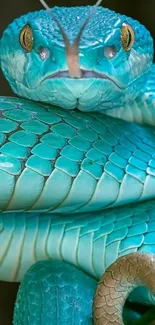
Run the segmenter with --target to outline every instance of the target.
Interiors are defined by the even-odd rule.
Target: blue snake
[[[155,252],[155,106],[155,67],[153,63],[153,40],[148,30],[137,21],[99,6],[64,8],[55,7],[51,9],[41,0],[46,10],[29,13],[17,19],[6,28],[0,41],[0,61],[2,70],[13,91],[18,97],[0,97],[0,269],[0,280],[21,282],[16,302],[13,321],[14,325],[61,325],[92,325],[94,316],[94,325],[121,325],[140,321],[140,313],[127,305],[122,317],[123,308],[126,300],[154,306]],[[148,319],[143,319],[143,324],[148,324]]]

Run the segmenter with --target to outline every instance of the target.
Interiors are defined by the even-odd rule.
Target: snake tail
[[[108,268],[100,280],[95,295],[93,308],[94,310],[94,321],[95,325],[123,325],[123,307],[128,296],[131,292],[134,289],[138,286],[147,286],[153,295],[155,292],[155,254],[147,254],[136,252],[138,253],[132,253],[121,257]]]

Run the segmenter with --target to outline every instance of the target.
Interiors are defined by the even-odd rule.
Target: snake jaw
[[[103,79],[108,80],[113,83],[120,89],[124,89],[124,87],[120,86],[114,79],[105,74],[97,72],[93,70],[90,70],[80,69],[81,71],[81,75],[78,79],[82,80],[83,79],[87,79],[91,78],[98,79]],[[46,80],[53,79],[57,79],[63,78],[68,79],[74,78],[72,79],[76,79],[78,78],[76,77],[71,77],[69,71],[70,70],[62,70],[64,71],[59,71],[55,73],[51,74],[50,74],[44,78],[41,82],[41,83],[45,81]]]

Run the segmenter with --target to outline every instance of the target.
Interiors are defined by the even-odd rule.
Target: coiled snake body
[[[44,11],[30,13],[14,21],[4,32],[0,44],[0,57],[2,69],[14,92],[25,99],[1,97],[0,102],[0,185],[0,279],[10,281],[23,281],[17,297],[14,318],[14,325],[53,324],[92,324],[92,303],[94,295],[94,319],[96,325],[115,324],[123,324],[122,309],[129,293],[137,286],[147,286],[149,291],[145,288],[139,288],[130,295],[130,300],[143,303],[154,304],[155,202],[155,146],[154,81],[155,69],[152,62],[153,54],[153,43],[149,32],[138,22],[100,7],[95,10],[89,7],[55,8],[50,12]],[[96,280],[101,279],[96,290]]]

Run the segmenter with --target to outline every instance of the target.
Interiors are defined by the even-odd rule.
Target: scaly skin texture
[[[81,72],[81,78],[71,78],[68,71],[64,40],[52,17],[45,11],[31,13],[16,20],[5,30],[0,43],[0,57],[2,69],[14,92],[21,96],[41,103],[12,98],[0,98],[0,142],[1,146],[0,163],[0,182],[5,185],[0,187],[0,280],[20,281],[24,278],[17,299],[14,318],[14,325],[49,325],[49,321],[53,324],[91,324],[90,304],[94,293],[95,281],[103,275],[103,289],[99,286],[94,303],[96,323],[102,325],[110,324],[111,311],[108,307],[108,302],[98,301],[98,296],[108,283],[113,289],[109,302],[119,306],[114,324],[123,324],[121,313],[124,301],[114,300],[117,287],[122,291],[121,295],[124,300],[124,291],[120,285],[115,288],[114,283],[109,283],[109,271],[105,272],[108,267],[115,269],[119,278],[121,274],[117,266],[124,260],[132,264],[132,259],[150,259],[148,253],[155,254],[155,192],[155,135],[153,127],[146,127],[116,119],[116,117],[139,123],[155,124],[154,103],[154,85],[153,42],[149,32],[138,22],[103,8],[98,8],[86,27],[81,37],[79,49],[79,68]],[[54,13],[65,30],[70,42],[74,41],[82,23],[90,12],[91,7],[76,7],[74,8],[53,8]],[[131,49],[126,52],[122,46],[121,27],[126,22],[132,26],[135,34],[135,41]],[[33,33],[33,46],[30,52],[25,51],[19,42],[21,29],[28,23]],[[154,304],[154,296],[146,289],[139,289],[128,298],[133,301]],[[86,295],[90,283],[88,313],[79,312],[81,302],[82,292]],[[51,259],[56,261],[36,264],[23,278],[27,270],[37,261]],[[136,262],[130,277],[140,274]],[[73,289],[70,283],[70,278],[74,277],[76,273]],[[63,274],[63,283],[56,277]],[[103,111],[115,118],[102,115]],[[74,298],[80,294],[80,303]],[[60,292],[56,294],[62,287],[63,299]],[[142,283],[148,283],[146,276]],[[115,308],[112,312],[112,318],[116,312]],[[84,112],[71,110],[76,108]],[[105,319],[104,310],[108,313]],[[112,57],[106,55],[112,52]],[[127,286],[125,296],[129,291]],[[109,266],[117,260],[116,264]]]
[[[98,114],[90,114],[68,111],[56,107],[48,108],[17,99],[9,99],[3,98],[1,102],[1,141],[0,172],[1,182],[6,183],[5,188],[0,188],[0,211],[42,211],[67,214],[66,213],[94,211],[127,203],[149,199],[155,197],[154,189],[155,183],[155,140],[154,129],[135,125]]]
[[[63,319],[63,324],[69,325],[73,324],[78,325],[92,325],[92,304],[96,286],[96,281],[88,275],[83,276],[83,272],[75,267],[63,262],[52,262],[54,261],[47,262],[43,261],[38,263],[31,267],[21,286],[21,289],[18,294],[15,310],[14,323],[20,325],[24,323],[33,325],[38,324],[59,324]],[[40,295],[41,292],[40,287],[42,288],[43,295]],[[29,312],[27,312],[27,308],[29,305]],[[61,303],[58,303],[60,299]]]
[[[120,258],[112,265],[108,268],[103,276],[99,282],[96,292],[94,300],[94,324],[97,325],[103,324],[112,325],[112,324],[121,325],[123,321],[122,316],[123,311],[123,307],[128,296],[133,289],[138,286],[147,286],[153,295],[155,292],[154,277],[155,279],[155,255],[147,254],[149,255],[143,254],[134,253]]]

